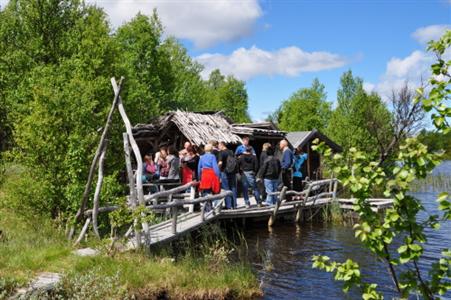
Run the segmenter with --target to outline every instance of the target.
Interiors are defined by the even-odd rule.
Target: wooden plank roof
[[[276,129],[275,125],[271,123],[253,123],[235,124],[221,112],[190,112],[177,110],[169,112],[153,121],[149,124],[138,124],[133,129],[134,136],[142,138],[159,136],[165,130],[171,126],[175,125],[180,132],[192,143],[199,146],[204,145],[211,140],[223,141],[229,144],[237,144],[242,143],[241,136],[251,136],[283,139],[286,133]]]
[[[335,151],[340,152],[342,151],[342,147],[334,142],[325,135],[318,131],[318,130],[315,129],[311,131],[305,131],[289,132],[286,137],[293,147],[296,148],[299,146],[304,147],[308,142],[312,141],[317,138],[321,139],[320,140],[325,142],[331,149]]]

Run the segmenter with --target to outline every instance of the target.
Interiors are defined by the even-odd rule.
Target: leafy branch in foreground
[[[436,41],[431,41],[427,50],[435,52],[438,61],[431,66],[432,76],[429,81],[429,82],[432,87],[427,97],[425,94],[424,88],[419,88],[417,91],[419,95],[418,100],[421,100],[423,105],[424,110],[428,112],[432,111],[431,118],[436,129],[443,132],[445,134],[450,131],[450,126],[449,119],[451,116],[451,108],[449,105],[451,98],[451,91],[450,87],[451,81],[451,75],[448,70],[451,65],[451,60],[445,61],[443,56],[451,44],[451,30],[447,30],[440,40]]]
[[[329,148],[327,150],[323,142],[313,148],[324,155],[330,168],[345,187],[349,188],[353,197],[356,198],[355,209],[361,220],[354,226],[355,236],[379,259],[385,263],[394,285],[401,297],[407,297],[412,293],[420,293],[425,299],[434,299],[438,293],[442,295],[451,289],[451,249],[445,249],[429,271],[427,277],[417,265],[424,252],[424,245],[427,241],[426,228],[439,230],[441,222],[451,221],[451,210],[450,195],[446,192],[439,194],[438,199],[440,214],[430,215],[424,220],[419,218],[419,212],[427,213],[419,200],[409,194],[410,185],[416,179],[424,178],[440,163],[441,155],[429,152],[426,146],[422,144],[415,138],[407,138],[402,143],[395,157],[395,163],[388,163],[384,160],[388,155],[381,156],[379,160],[373,162],[366,153],[351,148],[346,158],[339,154],[333,155]],[[450,83],[450,76],[447,71],[450,62],[444,62],[440,57],[451,44],[451,31],[448,31],[440,41],[430,44],[430,48],[438,54],[439,62],[432,67],[434,77],[430,81],[432,88],[428,99],[423,98],[423,107],[436,110],[432,117],[435,125],[439,132],[445,133],[449,131],[449,124],[446,119],[449,115],[451,109],[446,103],[450,98],[450,90],[445,83]],[[336,273],[334,279],[344,281],[344,292],[348,291],[353,286],[361,288],[363,299],[378,299],[383,296],[376,291],[376,285],[365,283],[361,279],[358,264],[349,259],[344,263],[330,262],[327,256],[313,256],[313,267]],[[367,201],[375,189],[383,190],[385,196],[393,198],[393,207],[387,210],[383,217],[372,211]],[[437,75],[441,75],[441,81],[437,80]],[[390,148],[393,154],[395,148]]]

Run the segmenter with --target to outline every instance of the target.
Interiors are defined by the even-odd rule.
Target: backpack
[[[238,173],[239,169],[238,161],[235,156],[231,153],[229,153],[227,157],[226,163],[225,172],[229,174],[234,174]]]

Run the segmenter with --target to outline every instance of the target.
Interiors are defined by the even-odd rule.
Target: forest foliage
[[[190,57],[183,45],[173,38],[165,36],[163,27],[155,11],[149,16],[140,14],[113,31],[103,9],[75,0],[48,1],[26,0],[11,0],[0,12],[0,148],[2,161],[13,161],[24,167],[27,175],[5,187],[14,192],[7,194],[14,198],[3,204],[54,215],[76,211],[86,181],[89,164],[98,143],[99,129],[103,126],[114,96],[110,81],[111,77],[125,76],[125,87],[122,94],[126,111],[133,124],[143,123],[170,110],[181,109],[192,111],[221,110],[235,122],[249,122],[247,110],[248,98],[245,83],[231,76],[226,77],[215,70],[207,81],[201,77],[202,66]],[[117,195],[120,190],[118,183],[118,173],[123,167],[121,132],[125,130],[117,118],[110,136],[110,150],[106,166],[108,176],[104,188],[107,195]],[[104,197],[103,201],[114,202],[115,197]]]

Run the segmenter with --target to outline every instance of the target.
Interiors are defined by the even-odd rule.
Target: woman
[[[301,191],[303,190],[303,186],[302,181],[304,179],[303,176],[302,171],[301,173],[303,163],[307,160],[308,156],[306,152],[305,154],[300,146],[299,145],[296,149],[294,161],[293,184],[293,189],[296,191]]]
[[[159,153],[159,157],[157,163],[158,168],[160,177],[159,176],[160,180],[162,180],[167,179],[169,174],[169,169],[170,167],[167,161],[167,155],[166,148],[161,148]]]
[[[196,173],[198,165],[199,159],[199,157],[192,146],[188,146],[186,150],[186,154],[181,158],[182,170],[182,184],[185,184],[190,182],[196,179],[197,178]]]
[[[281,173],[281,164],[278,158],[274,156],[274,150],[271,146],[267,150],[268,157],[260,169],[257,176],[258,181],[264,181],[265,189],[267,194],[266,201],[265,205],[274,205],[277,200],[277,196],[270,194],[277,191],[278,186],[279,182],[279,177]]]
[[[217,161],[216,156],[212,154],[213,147],[211,144],[207,144],[204,149],[205,153],[200,157],[198,166],[197,171],[200,182],[199,189],[202,195],[213,194],[218,194],[221,188],[220,185],[220,172]]]
[[[272,146],[271,145],[271,144],[267,142],[262,145],[262,151],[260,155],[259,165],[262,166],[266,160],[268,156],[267,153],[267,149]]]
[[[169,167],[169,169],[167,179],[175,182],[180,180],[180,161],[177,150],[176,150],[174,146],[169,146],[168,149],[168,155],[166,160]]]
[[[157,166],[154,161],[151,154],[149,155],[145,155],[144,158],[143,169],[143,173],[142,177],[143,179],[143,183],[146,183],[151,181],[157,177],[158,177],[157,170]]]

